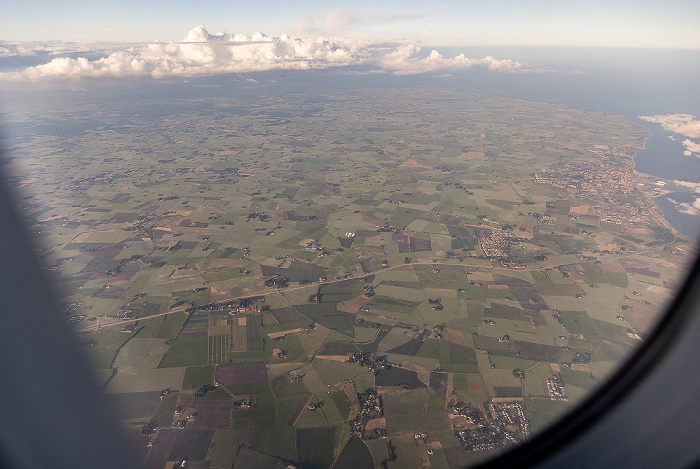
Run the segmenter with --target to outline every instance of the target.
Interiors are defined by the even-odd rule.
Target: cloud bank
[[[690,139],[700,139],[700,120],[695,120],[695,116],[688,114],[666,114],[668,115],[644,116],[639,116],[640,119],[648,122],[660,124],[663,129],[687,137],[682,143],[685,148],[684,153],[685,156],[695,156],[700,158],[700,144]]]
[[[76,53],[87,53],[95,50],[95,46],[81,43],[59,42],[44,42],[46,43],[32,42],[0,41],[0,58],[19,57],[30,57],[38,55],[54,55]]]
[[[57,57],[49,62],[14,72],[0,73],[0,80],[16,82],[34,82],[108,77],[112,78],[139,77],[195,76],[275,70],[301,70],[351,66],[369,66],[377,71],[404,74],[424,73],[442,70],[464,70],[473,67],[480,67],[499,72],[523,72],[531,70],[521,63],[489,57],[478,59],[467,58],[462,54],[449,59],[434,50],[426,57],[419,56],[420,48],[408,42],[384,42],[323,36],[301,37],[288,36],[272,37],[259,33],[248,36],[243,34],[209,33],[204,26],[198,26],[189,31],[183,42],[155,43],[129,47],[107,53],[100,59]]]
[[[424,17],[426,15],[408,14],[395,14],[368,12],[360,12],[336,10],[328,12],[312,14],[305,14],[300,17],[299,24],[296,29],[299,34],[308,35],[315,35],[334,36],[344,34],[354,27],[364,25],[378,24],[383,25],[401,21],[417,19]]]

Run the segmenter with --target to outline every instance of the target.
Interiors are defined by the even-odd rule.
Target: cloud
[[[451,58],[446,58],[437,51],[433,49],[428,56],[423,58],[415,57],[420,52],[420,48],[412,44],[406,44],[398,47],[392,52],[385,55],[380,62],[382,68],[400,75],[423,73],[439,70],[445,71],[452,70],[462,70],[478,66],[484,67],[491,71],[510,72],[519,72],[529,70],[522,64],[509,59],[499,60],[489,56],[482,59],[467,58],[463,53]]]
[[[639,116],[639,118],[645,121],[653,123],[657,123],[661,125],[663,129],[683,136],[697,139],[700,138],[700,121],[695,120],[695,116],[688,114],[666,114],[668,115],[645,116]]]
[[[499,72],[520,72],[529,70],[525,65],[509,60],[500,60],[490,57],[479,59],[467,58],[462,54],[449,59],[434,50],[426,57],[419,57],[420,48],[405,41],[384,42],[323,36],[297,37],[286,35],[271,37],[258,32],[250,36],[242,34],[209,33],[203,25],[191,29],[182,42],[154,43],[119,48],[96,59],[81,57],[57,57],[46,63],[14,72],[0,73],[0,80],[18,82],[76,81],[85,78],[102,78],[194,76],[278,70],[300,70],[367,65],[373,71],[403,74],[464,70],[473,67],[480,67]]]
[[[303,15],[299,18],[299,24],[296,29],[297,33],[305,35],[317,35],[332,36],[344,34],[354,27],[359,25],[380,24],[384,25],[388,23],[410,20],[424,17],[427,15],[409,14],[398,14],[342,11],[341,9],[329,12]]]
[[[52,55],[82,53],[92,52],[104,50],[109,48],[108,44],[64,42],[27,42],[5,41],[0,41],[0,58],[21,57],[33,57],[39,55]]]
[[[696,198],[693,202],[686,202],[678,203],[675,208],[678,212],[683,213],[689,215],[693,215],[695,216],[700,215],[700,198]]]
[[[700,194],[700,182],[692,182],[688,181],[674,180],[673,183],[679,186],[688,188],[697,193]]]
[[[686,149],[683,154],[686,156],[696,156],[700,158],[700,144],[697,143],[689,139],[685,139],[682,143]]]

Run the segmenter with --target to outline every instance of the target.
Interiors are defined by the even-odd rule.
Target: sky
[[[221,32],[251,34],[260,32],[273,36],[285,34],[338,36],[367,39],[409,39],[437,46],[506,45],[550,45],[700,49],[700,3],[695,0],[625,0],[621,1],[599,0],[576,1],[554,0],[464,0],[431,2],[411,0],[403,1],[371,1],[363,0],[324,2],[310,0],[284,1],[193,1],[174,0],[167,2],[125,0],[118,2],[96,2],[92,0],[29,0],[5,3],[0,20],[0,41],[178,41],[194,26],[202,24],[211,32]]]

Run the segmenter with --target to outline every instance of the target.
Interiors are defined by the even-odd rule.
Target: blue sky
[[[204,24],[210,32],[244,33],[249,35],[258,31],[274,36],[283,34],[302,35],[319,34],[369,39],[410,39],[437,46],[504,45],[562,45],[700,49],[700,2],[693,0],[639,1],[538,1],[514,0],[427,2],[423,1],[353,1],[331,2],[309,1],[207,1],[197,2],[177,0],[161,2],[126,0],[115,2],[35,0],[4,5],[0,21],[0,41],[126,41],[180,41],[194,25]]]

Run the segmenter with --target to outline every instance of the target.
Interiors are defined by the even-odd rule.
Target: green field
[[[175,342],[171,345],[160,364],[159,368],[176,367],[198,365],[202,365],[207,363],[207,345],[208,339],[205,335],[201,337],[178,337]]]

